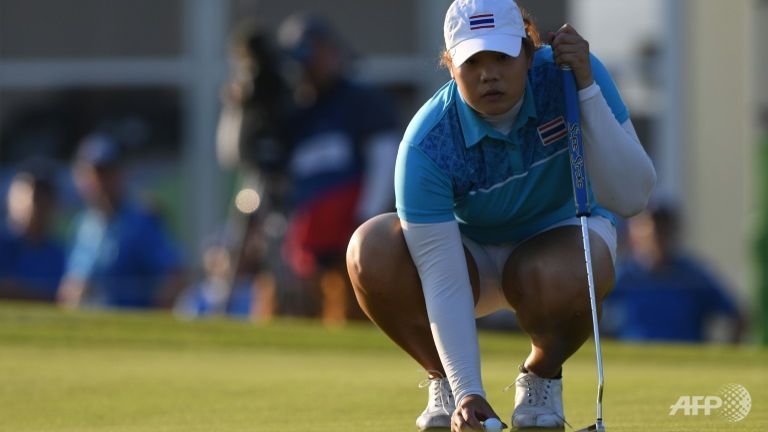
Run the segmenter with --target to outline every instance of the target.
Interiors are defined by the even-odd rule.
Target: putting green
[[[415,431],[414,420],[426,402],[426,390],[416,388],[423,376],[418,367],[372,326],[357,325],[328,330],[312,322],[282,320],[263,325],[226,321],[181,322],[165,314],[112,314],[89,312],[64,312],[53,308],[0,302],[0,431],[129,431],[133,432],[196,431]],[[671,345],[633,346],[607,342],[603,348],[606,372],[605,414],[608,431],[768,431],[768,351],[749,347],[739,348]],[[527,354],[528,341],[519,335],[481,333],[483,372],[488,397],[504,421],[508,422],[515,395],[501,390],[514,381],[517,366]],[[578,429],[594,422],[596,376],[593,349],[590,342],[565,367],[565,391],[566,417]],[[702,408],[697,415],[669,415],[670,408],[682,396],[719,396],[721,387],[732,382],[743,386],[751,393],[751,413],[736,424],[713,411],[706,417]]]

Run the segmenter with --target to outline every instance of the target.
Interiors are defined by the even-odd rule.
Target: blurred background
[[[171,307],[181,316],[197,316],[221,309],[259,320],[276,315],[318,316],[332,323],[355,318],[355,313],[311,305],[334,297],[331,286],[338,281],[330,274],[301,275],[285,239],[291,237],[292,205],[281,201],[292,187],[290,143],[280,146],[283,135],[264,133],[255,142],[253,164],[245,163],[247,148],[227,157],[228,124],[247,115],[248,95],[259,91],[255,78],[268,67],[252,36],[259,33],[279,58],[290,42],[278,41],[282,22],[296,11],[307,11],[325,19],[322,32],[329,31],[343,52],[345,73],[350,79],[381,91],[392,104],[391,128],[401,133],[420,105],[450,77],[438,65],[447,0],[394,0],[377,3],[342,0],[221,0],[68,0],[0,0],[0,188],[2,220],[13,219],[13,202],[25,203],[24,187],[13,187],[21,172],[44,180],[55,192],[55,208],[43,208],[50,217],[50,235],[65,253],[57,285],[38,297],[68,305],[88,304],[89,286],[80,282],[91,277],[104,250],[85,241],[95,230],[110,231],[109,225],[88,224],[86,207],[92,205],[77,166],[90,163],[103,183],[106,167],[119,166],[126,195],[133,196],[149,216],[135,216],[124,224],[158,231],[127,250],[162,255],[144,267],[162,268],[166,293],[152,305]],[[590,42],[591,50],[609,67],[644,145],[654,161],[659,177],[653,208],[674,209],[681,248],[695,258],[734,304],[719,311],[738,309],[747,329],[740,340],[768,342],[768,174],[768,58],[768,0],[673,0],[519,0],[533,15],[543,35],[569,21]],[[290,94],[302,91],[301,61],[291,52],[274,65]],[[6,270],[6,298],[17,298],[22,285]],[[623,254],[631,254],[631,224],[622,222]],[[707,329],[708,339],[727,340],[729,330]],[[245,307],[237,308],[234,298],[242,275]],[[89,304],[105,305],[95,294]],[[311,278],[320,288],[305,288]]]

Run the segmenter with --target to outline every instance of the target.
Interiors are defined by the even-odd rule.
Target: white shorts
[[[502,277],[504,265],[511,254],[525,240],[516,243],[492,244],[480,244],[462,235],[463,244],[469,251],[476,262],[479,275],[480,291],[479,301],[475,308],[475,317],[482,317],[503,309],[513,309],[507,301],[502,290]],[[589,220],[589,229],[600,236],[609,248],[613,261],[616,261],[617,238],[615,228],[609,219],[599,216],[591,216]],[[534,235],[562,226],[580,225],[580,218],[574,217],[555,224],[544,229]]]

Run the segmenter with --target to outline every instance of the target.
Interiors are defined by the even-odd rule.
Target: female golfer
[[[542,45],[534,25],[523,15],[513,0],[456,0],[447,11],[444,28],[446,51],[443,60],[453,78],[423,106],[411,121],[399,148],[395,185],[398,213],[382,215],[365,222],[353,235],[347,254],[347,264],[358,300],[369,318],[426,370],[430,378],[428,407],[417,419],[419,429],[450,427],[454,431],[480,429],[484,420],[498,417],[487,401],[482,382],[475,318],[506,308],[515,310],[520,327],[531,337],[531,351],[519,367],[512,423],[517,428],[562,427],[564,423],[562,399],[562,364],[586,341],[592,331],[590,307],[581,235],[572,193],[560,67],[572,67],[579,90],[586,163],[590,175],[593,206],[590,237],[598,302],[609,292],[613,284],[616,241],[612,215],[630,216],[643,209],[655,182],[655,171],[636,135],[626,109],[608,72],[589,52],[588,44],[570,25],[553,34],[550,46]]]

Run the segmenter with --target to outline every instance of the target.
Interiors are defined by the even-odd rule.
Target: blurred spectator
[[[87,207],[78,220],[74,242],[68,261],[64,280],[59,291],[59,302],[68,307],[83,306],[133,308],[170,307],[184,283],[179,253],[158,217],[135,203],[128,197],[123,188],[121,152],[118,144],[107,135],[93,134],[84,138],[76,155],[74,174],[76,185]]]
[[[297,111],[289,123],[291,150],[289,161],[292,191],[292,206],[284,250],[286,258],[294,272],[299,275],[310,299],[308,313],[321,316],[327,322],[340,322],[352,318],[363,318],[347,277],[344,255],[349,238],[358,225],[372,216],[392,209],[394,205],[393,174],[399,138],[393,104],[382,92],[350,80],[346,75],[349,55],[334,30],[321,18],[305,15],[293,15],[280,25],[277,40],[299,67],[300,75],[295,92]]]
[[[707,340],[708,327],[714,318],[727,317],[732,325],[729,339],[733,342],[739,342],[744,329],[744,320],[736,304],[718,278],[712,274],[697,260],[679,249],[680,220],[676,209],[669,204],[659,203],[650,206],[648,210],[628,221],[629,256],[618,264],[616,286],[604,304],[604,324],[609,333],[626,340],[645,340],[699,342]]]
[[[279,252],[284,234],[289,179],[286,170],[288,152],[286,134],[288,118],[292,110],[292,95],[284,75],[282,57],[270,36],[265,29],[251,21],[244,21],[234,30],[230,45],[231,75],[222,92],[222,106],[217,135],[217,154],[220,165],[235,175],[233,197],[225,227],[227,240],[210,245],[204,253],[203,264],[206,276],[197,288],[196,315],[223,312],[237,315],[245,313],[256,319],[267,319],[273,315],[277,302],[275,289],[276,279],[284,289],[280,293],[282,298],[293,284],[286,280],[288,273]],[[183,303],[190,307],[190,296],[186,295]]]
[[[51,223],[55,214],[56,202],[56,192],[52,176],[55,167],[48,161],[36,160],[26,164],[13,178],[10,185],[7,198],[8,218],[5,224],[0,225],[0,298],[21,300],[54,301],[64,271],[65,251],[63,246],[52,234]]]
[[[189,288],[180,298],[175,307],[177,314],[188,317],[198,317],[224,315],[239,318],[263,321],[272,318],[276,310],[276,293],[274,279],[269,269],[264,267],[266,248],[266,242],[261,228],[263,224],[256,215],[250,215],[242,241],[226,233],[210,242],[205,248],[202,259],[205,276],[203,280]]]
[[[283,76],[282,62],[267,33],[260,27],[250,22],[244,22],[237,27],[230,43],[231,75],[222,92],[222,107],[217,136],[217,154],[220,165],[225,168],[240,170],[244,177],[243,183],[257,183],[259,192],[266,194],[263,204],[282,210],[285,192],[285,165],[288,152],[286,144],[286,124],[291,108],[291,94],[287,83]]]

